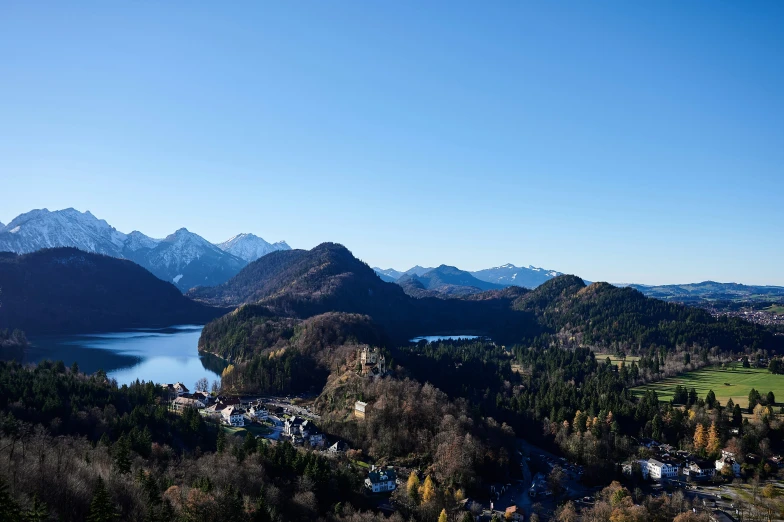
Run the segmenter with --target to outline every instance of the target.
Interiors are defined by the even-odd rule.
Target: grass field
[[[784,305],[773,304],[768,307],[764,309],[764,311],[771,312],[777,314],[784,315]]]
[[[603,363],[605,362],[606,358],[610,358],[612,364],[619,366],[622,359],[616,355],[610,354],[599,353],[595,353],[595,357],[598,362]],[[627,355],[625,358],[626,365],[628,366],[634,361],[639,361],[640,357],[636,356]]]
[[[767,369],[759,368],[743,368],[738,362],[725,370],[718,366],[708,367],[654,383],[632,389],[634,395],[641,395],[646,389],[652,389],[656,391],[661,401],[671,401],[676,385],[684,386],[688,389],[695,388],[699,397],[704,399],[709,390],[713,390],[718,400],[723,406],[731,397],[733,402],[743,407],[748,407],[748,395],[753,387],[764,396],[769,390],[774,393],[777,403],[784,403],[784,375],[773,375]]]

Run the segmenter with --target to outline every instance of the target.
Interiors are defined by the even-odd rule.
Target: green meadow
[[[597,362],[604,363],[609,356],[612,364],[619,366],[622,360],[625,360],[626,367],[630,366],[633,361],[635,362],[639,361],[640,357],[628,355],[623,359],[616,355],[599,353],[595,353],[595,357]]]
[[[660,400],[665,401],[671,400],[676,386],[681,385],[688,389],[695,388],[699,397],[704,399],[709,390],[713,391],[721,404],[725,405],[730,398],[742,407],[748,407],[748,395],[753,387],[764,396],[769,390],[774,393],[777,403],[784,403],[784,375],[775,375],[763,368],[744,368],[738,363],[734,363],[724,370],[719,366],[712,366],[686,373],[654,383],[631,389],[635,395],[640,395],[646,390],[651,389],[656,391]]]

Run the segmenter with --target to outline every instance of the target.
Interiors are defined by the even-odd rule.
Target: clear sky
[[[369,264],[402,269],[446,263],[473,270],[503,264],[534,265],[613,282],[667,283],[715,280],[784,286],[784,3],[703,1],[605,2],[93,2],[5,2],[0,3],[0,222],[34,208],[89,210],[126,233],[136,229],[159,238],[183,226],[215,242],[245,231],[307,249],[323,241],[341,242]]]

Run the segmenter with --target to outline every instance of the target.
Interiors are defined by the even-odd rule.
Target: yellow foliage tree
[[[714,455],[718,454],[721,448],[721,443],[717,429],[714,422],[712,422],[707,435],[706,450],[708,454]]]
[[[412,471],[409,476],[407,483],[407,492],[410,498],[414,499],[418,491],[420,484],[420,482],[416,472]]]
[[[466,498],[465,493],[463,489],[458,489],[454,494],[454,498],[456,502],[460,502]]]
[[[447,514],[445,509],[442,509],[438,519],[438,522],[447,522]]]
[[[694,438],[694,446],[695,450],[699,450],[705,448],[707,444],[707,435],[704,426],[701,424],[697,424],[695,431]]]
[[[435,485],[431,477],[428,475],[425,480],[423,485],[420,489],[421,498],[423,503],[427,503],[434,499],[436,495]]]

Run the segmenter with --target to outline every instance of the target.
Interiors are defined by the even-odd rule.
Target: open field
[[[778,403],[784,402],[784,375],[773,375],[767,369],[759,368],[743,368],[739,363],[735,363],[726,370],[722,370],[720,366],[712,366],[647,385],[634,388],[632,392],[636,395],[641,395],[646,389],[652,389],[656,391],[661,401],[671,401],[676,385],[684,386],[688,389],[695,388],[699,397],[704,399],[709,390],[713,390],[718,400],[724,405],[730,398],[742,407],[748,407],[748,395],[753,387],[764,396],[769,391],[773,392]]]
[[[603,362],[609,357],[612,364],[619,366],[621,361],[625,360],[627,366],[631,364],[633,361],[635,362],[639,361],[640,357],[628,355],[623,359],[616,355],[611,354],[599,353],[595,353],[595,357],[598,362]]]
[[[763,310],[764,311],[782,315],[784,315],[784,305],[774,304],[773,304]]]

